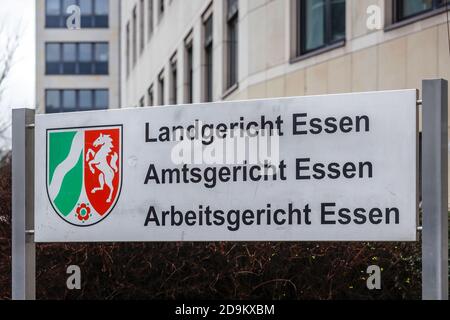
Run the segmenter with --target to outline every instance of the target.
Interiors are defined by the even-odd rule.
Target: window
[[[94,97],[95,97],[94,101],[94,105],[95,109],[108,109],[109,101],[109,94],[108,90],[95,90],[94,93]]]
[[[60,53],[61,48],[60,44],[56,44],[50,43],[51,44],[46,44],[46,74],[60,74],[60,70],[61,52]]]
[[[107,0],[95,0],[94,5],[94,13],[96,17],[96,22],[95,27],[106,26],[107,28],[108,24],[108,23],[109,1]]]
[[[62,109],[67,112],[74,111],[76,111],[77,103],[76,95],[77,91],[75,90],[63,90],[62,93]]]
[[[79,45],[79,74],[91,74],[92,72],[92,63],[93,48],[92,44],[88,43],[83,43]]]
[[[67,8],[71,5],[76,5],[80,7],[81,13],[81,28],[108,28],[109,24],[109,0],[45,0],[45,9],[46,15],[45,26],[48,28],[66,28],[66,21],[69,16],[67,13]]]
[[[46,113],[55,113],[59,112],[61,103],[60,100],[60,91],[58,90],[47,90],[46,93]]]
[[[140,52],[142,53],[144,49],[145,45],[145,17],[144,0],[140,0],[140,22],[139,20],[140,26]]]
[[[154,106],[154,100],[153,85],[151,85],[148,89],[147,91],[148,95],[148,105],[150,106]]]
[[[177,60],[175,55],[174,55],[171,60],[171,84],[170,103],[175,106],[178,102],[177,95],[178,87],[177,83],[178,79],[177,72]]]
[[[108,74],[109,64],[109,47],[108,43],[81,43],[46,43],[46,75],[104,75]]]
[[[108,54],[108,44],[102,43],[96,43],[95,45],[94,43],[95,49],[95,63],[94,67],[95,67],[96,74],[107,74],[108,72],[108,63],[109,59]]]
[[[165,103],[164,95],[165,91],[164,74],[164,70],[159,74],[158,78],[159,90],[159,105],[163,106]]]
[[[205,62],[204,60],[205,65],[204,72],[204,98],[205,102],[211,102],[213,99],[213,17],[211,13],[204,23],[203,27],[204,29],[204,56]]]
[[[193,103],[193,47],[192,40],[187,40],[186,45],[185,43],[186,61],[186,73],[185,71],[186,79],[186,103]]]
[[[127,76],[129,75],[130,71],[130,22],[128,22],[126,26],[126,72]]]
[[[238,0],[227,0],[227,14],[226,18],[227,24],[227,68],[226,73],[227,77],[226,81],[227,89],[229,89],[236,85],[237,85],[238,69]]]
[[[445,0],[397,0],[393,2],[394,8],[394,21],[399,22],[416,16],[421,14],[426,13],[439,8],[445,4]]]
[[[341,43],[345,40],[345,0],[297,0],[297,56],[299,56],[334,44]]]
[[[135,6],[133,10],[132,21],[132,29],[133,27],[132,34],[132,48],[133,62],[133,66],[136,64],[137,60],[137,7]]]
[[[80,90],[79,93],[79,106],[81,110],[88,110],[92,109],[93,105],[93,91],[91,90]]]
[[[72,112],[77,111],[100,110],[107,109],[109,104],[109,91],[103,89],[91,90],[93,89],[73,90],[46,90],[46,113]]]
[[[163,15],[165,10],[165,5],[164,0],[158,0],[159,4],[158,9],[159,17],[159,21],[161,21]]]
[[[154,13],[153,6],[153,0],[148,0],[148,38],[150,39],[153,32],[154,25],[154,21],[153,17]]]
[[[62,43],[63,53],[62,61],[63,69],[63,74],[77,74],[76,65],[77,56],[76,58],[77,49],[77,45],[74,43],[64,43],[63,45]]]

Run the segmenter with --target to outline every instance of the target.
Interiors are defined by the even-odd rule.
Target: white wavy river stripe
[[[58,194],[65,176],[77,163],[79,159],[84,144],[83,133],[79,130],[74,137],[70,151],[66,159],[59,164],[56,168],[53,176],[52,181],[49,187],[49,195],[52,201],[54,201]]]

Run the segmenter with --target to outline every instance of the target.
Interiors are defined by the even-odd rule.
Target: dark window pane
[[[305,52],[310,51],[316,49],[325,45],[325,0],[305,0],[300,2],[304,4],[303,9],[303,34],[303,51]]]
[[[172,67],[171,71],[172,75],[172,82],[171,103],[175,105],[177,104],[177,65],[176,61],[174,62],[173,62],[171,67]]]
[[[433,0],[402,0],[404,1],[399,1],[399,18],[402,19],[410,17],[425,11],[427,11],[433,8]]]
[[[46,93],[46,113],[55,113],[59,112],[60,108],[60,91],[58,90],[47,90]]]
[[[92,15],[93,13],[93,4],[92,0],[79,0],[79,5],[81,10],[81,14],[84,15]]]
[[[135,6],[133,10],[132,17],[132,50],[133,60],[133,64],[135,64],[137,60],[137,7]]]
[[[64,17],[68,17],[71,13],[69,14],[67,13],[67,9],[71,6],[73,5],[77,5],[77,1],[75,0],[63,0],[63,2],[62,13]]]
[[[93,109],[93,95],[92,90],[80,90],[79,93],[79,108],[82,110],[89,110]]]
[[[345,39],[345,19],[346,13],[345,4],[345,0],[331,0],[331,37],[330,41],[333,42]]]
[[[126,66],[126,72],[128,76],[130,69],[130,22],[128,22],[126,26],[126,62],[125,60]]]
[[[79,46],[79,61],[84,62],[91,62],[92,60],[92,44],[90,43],[81,43]]]
[[[207,19],[204,26],[205,30],[205,102],[212,102],[213,73],[213,20],[212,15]]]
[[[239,12],[238,11],[239,4],[238,0],[228,0],[227,5],[227,18],[230,19],[235,15]]]
[[[66,111],[75,111],[76,109],[76,91],[74,90],[64,90],[62,94],[62,100],[63,98],[62,104],[63,110]]]
[[[108,15],[109,11],[109,5],[108,0],[95,0],[95,14],[98,15]]]
[[[212,42],[213,38],[213,22],[212,15],[205,21],[204,25],[205,39],[205,47],[209,45]]]
[[[205,77],[206,87],[206,92],[205,96],[206,102],[211,102],[212,100],[213,77],[213,60],[212,45],[209,45],[206,49],[205,55],[206,63]]]
[[[164,85],[164,77],[162,72],[159,76],[159,105],[163,106],[165,103],[164,94],[165,90]]]
[[[46,74],[50,75],[59,74],[60,74],[60,55],[61,53],[59,44],[55,44],[51,43],[53,44],[46,44]]]
[[[58,63],[53,63],[47,62],[46,65],[46,74],[49,75],[54,75],[59,74],[61,73],[60,66],[62,64]]]
[[[300,55],[334,44],[337,42],[345,40],[346,24],[345,25],[346,13],[346,0],[297,0],[297,5],[298,9],[297,16],[297,54]]]
[[[90,28],[94,27],[93,23],[93,19],[95,19],[91,16],[82,15],[81,18],[81,27],[84,28]]]
[[[107,109],[109,104],[109,95],[108,90],[96,90],[95,93],[95,109]]]
[[[108,17],[107,15],[104,15],[100,16],[95,16],[94,21],[94,26],[97,28],[107,28],[109,25],[108,21]]]
[[[154,99],[153,88],[153,84],[148,90],[148,104],[149,106],[153,106],[154,104]]]
[[[60,60],[60,44],[56,44],[52,43],[50,44],[46,44],[46,61],[49,62],[59,62]]]
[[[46,27],[49,28],[58,28],[62,26],[62,21],[60,16],[46,16]]]
[[[96,65],[95,63],[96,74],[108,74],[108,44],[96,44],[95,49],[95,57]]]
[[[153,15],[153,0],[147,0],[148,2],[148,36],[150,37],[153,31],[153,20],[154,22]]]
[[[63,74],[75,74],[76,72],[76,44],[72,43],[66,43],[64,44],[63,45]]]
[[[186,47],[187,59],[187,103],[193,103],[193,49],[192,44],[188,44],[187,49]]]
[[[76,60],[76,44],[72,43],[67,43],[63,44],[63,61],[66,62],[75,62]]]
[[[93,72],[93,63],[92,65],[93,55],[92,44],[88,43],[81,43],[79,46],[78,54],[79,66],[79,74],[92,74]]]
[[[108,62],[108,44],[102,43],[97,43],[95,47],[95,60],[98,62]]]
[[[60,15],[61,11],[60,0],[46,0],[46,15],[50,15],[55,16]]]
[[[238,61],[238,19],[236,15],[233,19],[228,22],[228,63],[228,78],[227,87],[230,88],[237,83]]]

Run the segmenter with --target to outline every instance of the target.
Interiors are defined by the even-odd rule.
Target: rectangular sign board
[[[36,116],[35,141],[35,242],[195,241],[415,241],[418,204],[418,121],[415,90],[392,91],[289,98],[176,106],[139,108]]]

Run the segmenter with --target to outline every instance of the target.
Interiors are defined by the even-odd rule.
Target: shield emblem
[[[91,226],[98,223],[107,217],[113,209],[119,198],[122,184],[122,125],[114,126],[47,130],[47,193],[54,210],[64,221],[76,226]]]

